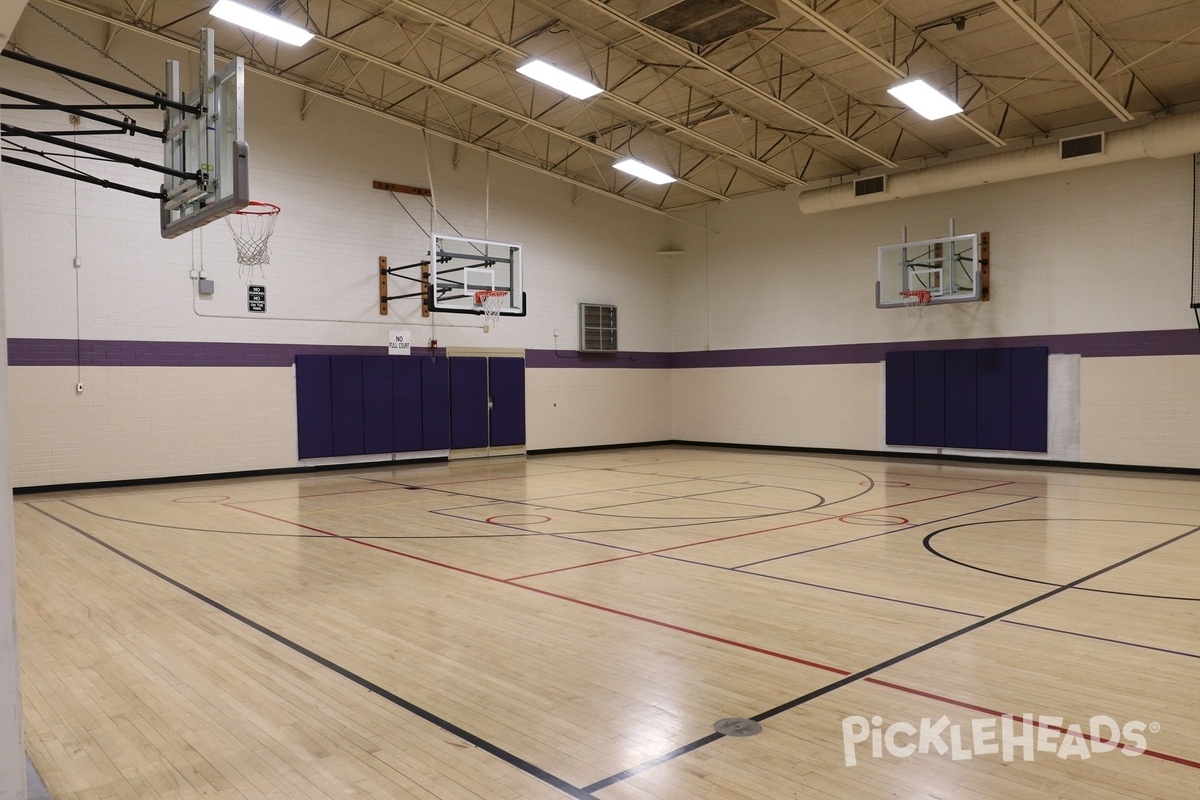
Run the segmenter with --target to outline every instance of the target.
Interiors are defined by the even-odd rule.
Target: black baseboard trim
[[[450,461],[446,456],[399,460],[388,460],[356,462],[341,464],[326,464],[268,469],[130,479],[33,486],[13,487],[11,492],[15,495],[94,489],[124,488],[182,483],[193,483],[262,477],[278,477],[290,475],[336,471],[340,471],[443,462]]]
[[[611,450],[668,446],[679,443],[672,440],[659,440],[655,441],[591,445],[533,450],[527,451],[527,455],[547,455],[606,450]]]
[[[1103,471],[1192,476],[1200,476],[1200,468],[1118,464],[933,453],[846,449],[681,440],[648,441],[529,450],[525,455],[534,456],[670,446],[679,446],[822,455],[870,459],[882,459],[1011,466],[1031,468]],[[447,455],[406,460],[385,460],[256,470],[33,486],[13,487],[12,492],[16,495],[94,489],[122,488],[302,474],[449,462]]]
[[[877,459],[884,458],[888,459],[1013,466],[1040,468],[1130,472],[1195,476],[1200,475],[1200,468],[1195,468],[1143,465],[1113,464],[1098,462],[1082,462],[1011,457],[997,457],[923,452],[865,450],[750,444],[674,440],[669,444],[689,446],[818,454]]]

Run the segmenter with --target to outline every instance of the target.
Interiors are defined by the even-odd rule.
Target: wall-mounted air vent
[[[1063,160],[1104,153],[1104,133],[1099,133],[1083,136],[1060,140],[1060,158]]]
[[[699,45],[709,45],[777,19],[777,11],[774,0],[642,0],[637,18],[645,24]]]
[[[617,352],[617,311],[616,306],[579,303],[579,352]]]
[[[854,181],[854,193],[856,197],[864,196],[881,193],[886,190],[886,177],[882,175],[868,178],[858,179]]]

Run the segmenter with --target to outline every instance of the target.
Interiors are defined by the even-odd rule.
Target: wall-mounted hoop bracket
[[[386,316],[388,312],[388,301],[393,300],[420,297],[422,304],[422,317],[428,317],[430,312],[428,299],[430,280],[429,260],[424,260],[396,267],[388,267],[387,256],[380,256],[378,262],[379,284],[379,314]],[[417,284],[421,287],[415,291],[393,295],[389,295],[389,277],[394,277]],[[406,274],[405,270],[416,270],[419,269],[419,275]]]

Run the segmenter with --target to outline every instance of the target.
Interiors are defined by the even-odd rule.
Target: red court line
[[[1008,717],[1024,723],[1021,717],[924,691],[876,678],[868,677],[862,681],[884,687],[999,718]],[[1200,762],[1177,756],[1145,749],[1140,754],[1194,768],[1200,768]],[[1088,741],[1103,741],[1081,731],[1075,732],[1062,727],[1041,722],[1040,719],[1034,718],[1028,722],[1036,727],[1044,728],[1079,737]],[[1123,742],[1116,742],[1115,747],[1124,750],[1130,748]]]
[[[954,496],[972,493],[1012,485],[1011,480],[997,484],[886,505],[873,508],[827,516],[755,531],[746,532],[621,556],[513,577],[507,580],[516,581],[625,560],[703,545],[804,526],[826,521],[836,520],[846,516],[860,515],[893,508]],[[569,531],[560,535],[570,536]]]
[[[415,561],[571,603],[576,605],[648,624],[748,651],[844,676],[854,674],[847,670],[690,628],[546,590],[513,582],[517,579],[504,579],[398,550],[249,509],[228,505],[239,510],[330,537]],[[1012,716],[976,705],[875,678],[867,677],[862,680],[873,684],[997,717]],[[1200,762],[1147,749],[1142,754],[1193,768],[1200,768]],[[1039,725],[1066,733],[1072,732],[1054,726]]]

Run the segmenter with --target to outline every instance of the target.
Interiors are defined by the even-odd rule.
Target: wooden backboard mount
[[[381,255],[378,259],[379,314],[384,316],[388,315],[388,301],[398,299],[420,297],[422,306],[422,317],[430,316],[429,299],[430,273],[430,262],[425,260],[397,267],[389,267],[387,257]],[[419,290],[395,295],[388,295],[389,288],[388,284],[389,276],[394,276],[398,278],[419,284]],[[405,270],[419,269],[420,278],[416,278],[409,274],[405,274]]]
[[[427,189],[380,181],[373,181],[373,188],[379,190],[425,197],[432,197],[432,191]]]

